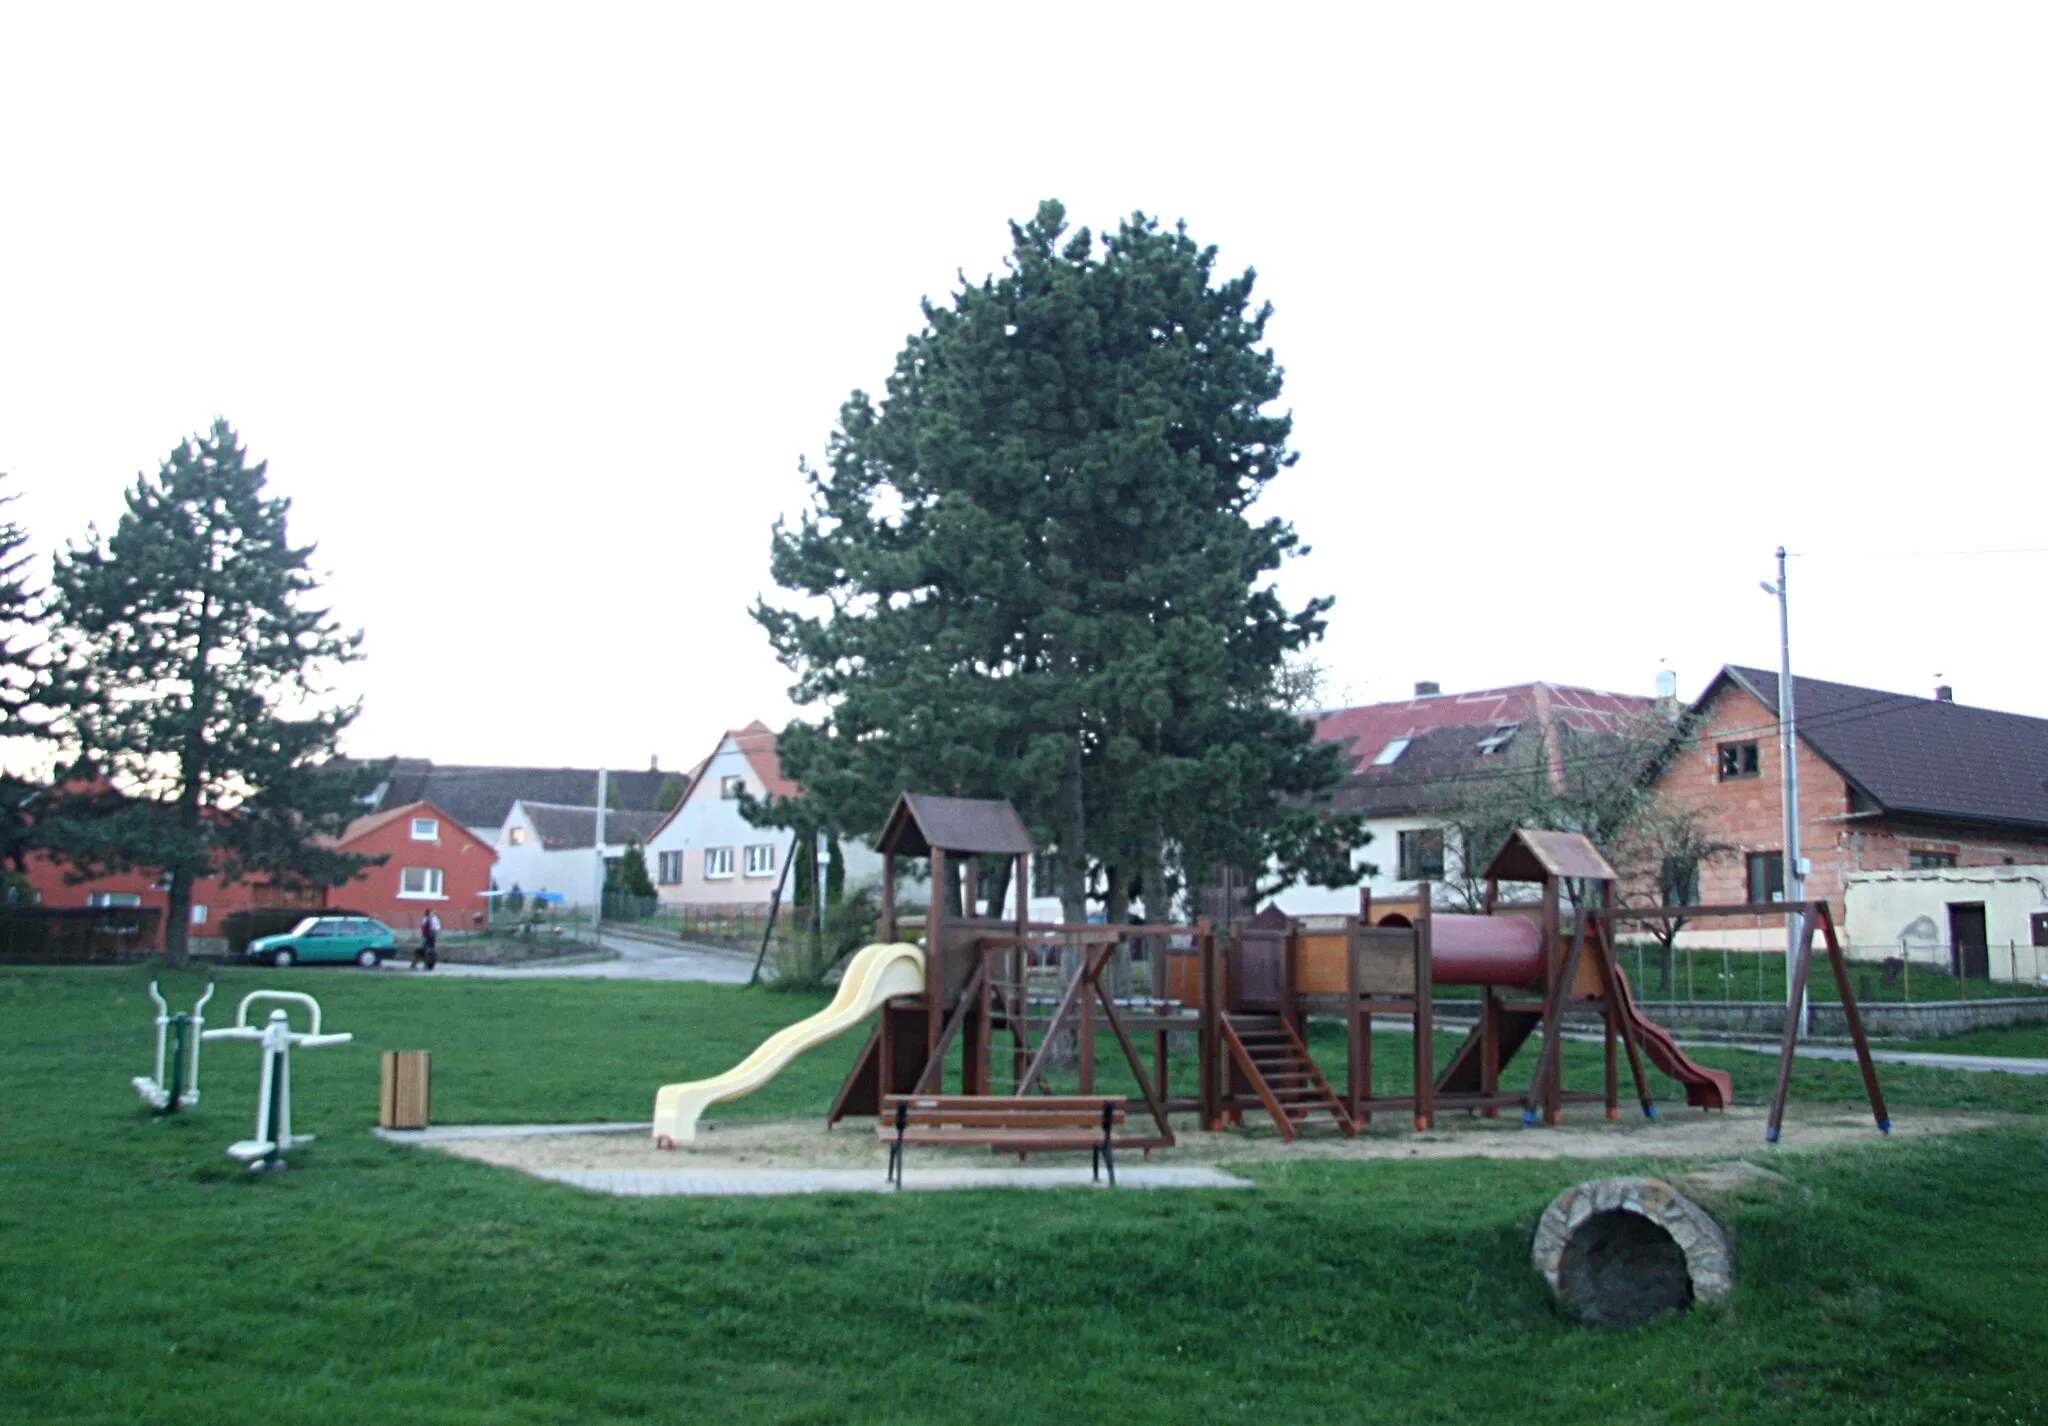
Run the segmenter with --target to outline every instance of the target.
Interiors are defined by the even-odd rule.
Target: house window
[[[707,848],[704,853],[704,874],[706,878],[730,878],[733,874],[734,863],[733,850],[730,846],[720,848]]]
[[[2036,912],[2030,915],[2031,940],[2034,947],[2048,947],[2048,913]]]
[[[1513,740],[1519,729],[1519,723],[1498,726],[1493,733],[1481,741],[1477,746],[1477,751],[1480,756],[1493,756],[1502,753]]]
[[[774,874],[777,864],[775,844],[754,844],[744,848],[744,875],[751,877],[762,877]]]
[[[1759,904],[1782,900],[1785,889],[1783,855],[1778,851],[1748,853],[1746,858],[1748,899],[1750,903]]]
[[[514,826],[507,829],[505,840],[508,845],[515,846],[525,845],[527,838],[527,829],[522,826]]]
[[[438,820],[433,818],[414,818],[411,822],[411,839],[415,841],[430,842],[438,842]]]
[[[1909,849],[1907,858],[1908,870],[1953,869],[1957,864],[1956,853],[1927,850]]]
[[[201,925],[206,924],[208,917],[208,907],[204,904],[193,904],[190,908],[190,920],[192,925]]]
[[[740,776],[726,776],[720,778],[720,797],[725,800],[737,800],[741,797],[744,786],[744,779]]]
[[[1719,744],[1718,751],[1719,779],[1723,781],[1759,776],[1760,772],[1759,744],[1755,741]]]
[[[91,892],[87,898],[87,906],[92,908],[137,907],[141,906],[141,897],[139,893],[122,892]]]
[[[683,855],[682,851],[662,851],[657,854],[657,880],[659,885],[678,885],[682,882]]]
[[[1373,760],[1373,766],[1380,767],[1392,765],[1403,755],[1413,740],[1407,737],[1401,737],[1390,740]]]
[[[404,898],[421,899],[443,899],[443,869],[430,867],[404,867],[401,872],[400,896]]]
[[[1412,881],[1441,879],[1444,872],[1444,836],[1441,829],[1422,829],[1400,832],[1398,838],[1399,879]]]

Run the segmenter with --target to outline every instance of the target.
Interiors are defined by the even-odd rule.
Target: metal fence
[[[1899,946],[1843,945],[1852,990],[1860,1002],[1909,1004],[2048,996],[2048,948],[2011,942],[2003,946],[1957,948],[1937,943],[1916,944],[1904,955]],[[1638,998],[1648,1001],[1783,1001],[1787,995],[1785,951],[1732,947],[1678,947],[1668,955],[1656,942],[1626,939],[1617,946]],[[1823,946],[1816,944],[1810,982],[1813,995],[1833,999],[1835,992]]]

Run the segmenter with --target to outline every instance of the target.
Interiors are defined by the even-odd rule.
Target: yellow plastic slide
[[[795,1056],[846,1031],[891,998],[924,991],[924,951],[904,944],[873,944],[860,951],[848,964],[833,1001],[822,1011],[774,1033],[731,1071],[708,1079],[661,1086],[655,1101],[653,1132],[656,1145],[668,1148],[694,1143],[698,1119],[707,1106],[749,1094],[770,1080]]]

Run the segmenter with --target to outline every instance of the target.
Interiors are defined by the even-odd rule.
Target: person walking
[[[431,972],[438,962],[437,944],[440,925],[437,914],[430,909],[422,917],[420,923],[420,943],[414,954],[412,968],[417,969],[423,960],[427,970]]]

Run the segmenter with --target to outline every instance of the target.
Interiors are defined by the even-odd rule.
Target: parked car
[[[249,959],[282,967],[297,963],[352,962],[365,968],[375,968],[396,942],[394,930],[367,916],[307,916],[288,932],[256,938],[249,943],[246,953]]]

